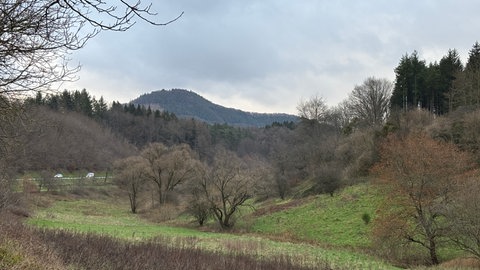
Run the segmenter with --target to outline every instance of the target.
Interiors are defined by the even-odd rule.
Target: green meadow
[[[320,244],[328,244],[328,246],[362,248],[370,246],[369,236],[371,228],[371,221],[375,216],[375,210],[382,200],[382,196],[379,196],[378,191],[370,187],[366,183],[354,186],[348,187],[338,194],[333,196],[327,195],[321,195],[311,198],[302,205],[281,211],[261,216],[254,221],[251,230],[258,233],[270,235],[286,235],[302,241],[314,242]],[[364,220],[363,216],[368,216],[368,221]]]
[[[334,197],[326,196],[311,197],[304,204],[281,211],[268,213],[258,216],[255,211],[243,211],[244,217],[239,217],[238,230],[230,233],[205,231],[191,225],[191,220],[182,216],[179,222],[183,222],[183,226],[149,222],[137,214],[131,214],[126,203],[112,200],[112,198],[98,199],[57,200],[48,208],[39,208],[34,216],[27,223],[38,228],[67,230],[77,233],[93,233],[110,236],[128,241],[157,241],[165,245],[179,245],[183,247],[199,248],[210,251],[250,255],[264,260],[276,256],[287,256],[300,265],[315,267],[315,265],[326,264],[335,269],[397,269],[381,260],[354,250],[369,245],[368,236],[370,226],[362,220],[362,214],[367,213],[373,215],[375,206],[379,201],[378,196],[365,185],[349,188]],[[287,203],[276,201],[269,203],[270,207]],[[259,204],[257,210],[268,205]]]

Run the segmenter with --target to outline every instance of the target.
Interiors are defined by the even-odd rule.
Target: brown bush
[[[41,230],[37,233],[46,243],[68,265],[78,267],[82,269],[187,269],[255,269],[310,269],[305,267],[300,267],[293,265],[289,258],[282,257],[274,258],[270,261],[261,261],[246,255],[228,255],[220,253],[208,252],[193,248],[182,247],[181,243],[175,247],[163,245],[158,242],[170,241],[163,239],[158,239],[154,241],[138,243],[127,242],[117,239],[91,234],[79,234],[63,231]],[[326,265],[323,269],[330,269]]]
[[[22,224],[22,221],[19,216],[14,214],[9,211],[0,212],[0,233],[0,269],[44,269],[59,270],[68,268],[63,264],[62,260],[58,257],[45,245],[41,239],[28,228]]]

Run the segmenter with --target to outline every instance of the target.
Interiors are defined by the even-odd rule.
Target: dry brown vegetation
[[[67,267],[59,257],[53,252],[48,247],[44,241],[39,236],[23,225],[19,217],[7,210],[0,212],[1,217],[0,222],[0,269],[66,269]]]
[[[295,265],[289,257],[280,257],[270,258],[266,261],[242,254],[226,254],[218,252],[209,252],[196,248],[191,248],[192,244],[187,238],[184,243],[177,243],[173,246],[168,244],[172,240],[159,238],[144,242],[131,242],[95,234],[82,234],[59,230],[41,230],[28,227],[22,223],[22,218],[5,209],[0,223],[0,269],[119,269],[253,269],[312,269]],[[314,269],[331,269],[327,264]]]
[[[301,267],[294,266],[288,258],[272,258],[269,262],[263,261],[244,255],[228,255],[220,253],[206,252],[199,249],[187,248],[188,242],[183,248],[181,243],[173,247],[161,244],[166,239],[155,239],[148,242],[134,243],[92,234],[75,234],[63,231],[44,230],[38,232],[50,248],[56,251],[59,256],[66,264],[75,266],[84,269],[309,269]]]

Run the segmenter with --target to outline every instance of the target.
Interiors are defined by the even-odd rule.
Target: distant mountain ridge
[[[213,103],[192,91],[181,89],[173,89],[171,90],[164,90],[154,91],[148,94],[144,94],[137,98],[131,101],[131,103],[149,106],[153,109],[158,109],[167,111],[173,113],[179,117],[186,118],[194,118],[212,124],[227,124],[237,126],[251,126],[262,127],[277,122],[281,123],[293,121],[294,122],[298,121],[298,116],[281,113],[260,113],[246,112],[238,109],[228,108]]]

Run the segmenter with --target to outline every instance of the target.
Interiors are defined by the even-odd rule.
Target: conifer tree
[[[410,108],[418,106],[422,107],[426,105],[423,98],[422,100],[422,89],[425,89],[425,76],[427,67],[426,66],[425,61],[419,59],[417,51],[414,51],[410,56],[407,54],[402,57],[399,64],[395,69],[396,79],[391,100],[391,107],[394,109],[400,109],[407,110]]]
[[[454,49],[448,51],[448,54],[441,59],[439,64],[440,78],[440,91],[437,96],[438,104],[437,108],[438,114],[442,114],[447,112],[453,110],[452,103],[451,104],[454,84],[458,77],[461,76],[461,72],[463,71],[463,65],[460,59],[459,53]]]

